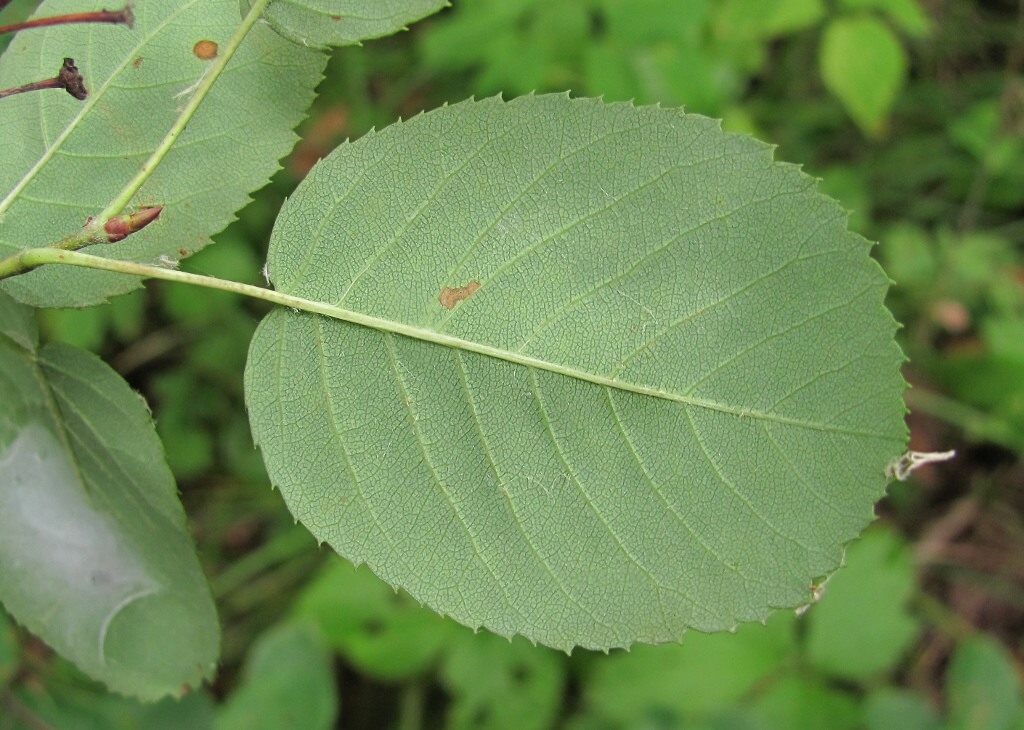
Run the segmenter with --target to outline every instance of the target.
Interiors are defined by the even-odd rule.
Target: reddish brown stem
[[[83,100],[87,98],[88,92],[84,85],[83,77],[77,68],[73,59],[65,58],[62,67],[56,77],[26,84],[21,86],[8,89],[0,90],[0,99],[20,93],[51,88],[57,88],[64,89],[76,99]]]
[[[66,14],[57,16],[29,20],[0,27],[0,34],[11,33],[27,29],[52,26],[64,24],[87,23],[98,23],[123,24],[131,28],[134,23],[134,18],[130,4],[119,10],[112,11],[106,10]]]

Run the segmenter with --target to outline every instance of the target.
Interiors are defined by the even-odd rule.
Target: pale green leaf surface
[[[268,271],[278,290],[381,318],[380,328],[400,327],[409,337],[284,309],[269,314],[254,337],[245,373],[252,430],[274,480],[296,516],[343,555],[461,622],[562,647],[604,647],[678,639],[689,626],[709,632],[764,618],[771,608],[806,603],[813,580],[838,566],[843,544],[862,530],[885,486],[884,467],[904,449],[901,355],[893,340],[894,322],[882,304],[887,282],[862,239],[846,231],[844,213],[795,167],[772,162],[771,148],[748,137],[721,133],[716,121],[678,111],[546,96],[464,103],[432,112],[342,146],[317,166],[285,206],[272,235]],[[443,291],[476,282],[480,288],[449,310],[438,301]]]
[[[34,325],[18,312],[24,309],[0,292],[0,394],[0,526],[0,599],[11,615],[86,672],[119,691],[146,699],[177,693],[211,675],[218,652],[219,629],[211,595],[190,540],[172,476],[163,461],[163,453],[144,403],[119,376],[93,355],[62,344],[36,348]]]
[[[320,47],[352,45],[365,40],[386,36],[405,29],[407,25],[434,13],[450,4],[447,0],[272,0],[262,16],[269,26],[291,41],[308,47]],[[252,5],[252,0],[242,0],[243,9]]]
[[[100,213],[145,162],[183,110],[191,90],[211,65],[192,53],[197,40],[211,40],[224,47],[240,24],[236,0],[141,0],[134,5],[135,27],[69,24],[20,33],[0,61],[0,88],[54,76],[64,56],[73,57],[83,74],[90,94],[84,103],[59,90],[11,96],[0,105],[0,126],[4,131],[5,152],[0,158],[0,258],[25,248],[47,245],[77,231],[89,217]],[[128,206],[165,204],[161,220],[118,244],[88,247],[89,254],[155,263],[162,254],[176,260],[204,246],[248,200],[248,193],[266,184],[296,140],[293,129],[303,117],[326,61],[322,53],[298,47],[259,24],[255,25],[175,145]],[[76,306],[97,303],[138,286],[136,277],[71,267],[46,267],[4,282],[2,287],[21,301],[38,306]],[[48,15],[83,10],[78,0],[47,0],[37,13]]]
[[[819,61],[822,78],[827,88],[837,97],[860,128],[870,136],[881,136],[891,108],[906,79],[908,64],[906,52],[898,39],[885,23],[875,17],[866,16],[844,17],[830,22],[823,35]]]

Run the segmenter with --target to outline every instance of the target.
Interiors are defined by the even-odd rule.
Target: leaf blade
[[[50,345],[27,350],[0,336],[4,392],[13,394],[0,409],[0,555],[5,567],[0,574],[0,597],[13,616],[86,672],[121,692],[148,699],[180,693],[183,686],[195,686],[213,672],[219,644],[219,629],[212,598],[185,527],[184,514],[147,410],[141,400],[113,371],[94,356],[71,347]],[[0,293],[0,310],[5,316],[21,308]],[[21,339],[35,340],[35,331],[25,330]]]
[[[340,148],[313,171],[279,217],[268,262],[274,284],[284,292],[366,313],[431,343],[288,311],[271,313],[254,337],[245,379],[251,421],[272,477],[297,517],[340,552],[456,620],[564,648],[677,640],[687,628],[719,630],[764,617],[768,607],[804,603],[812,580],[838,566],[842,545],[867,523],[889,459],[903,449],[900,354],[892,340],[894,323],[881,305],[886,283],[862,240],[845,231],[842,213],[793,167],[774,164],[767,146],[718,131],[713,122],[679,112],[556,97],[469,102],[435,111]],[[437,293],[478,281],[470,294],[448,309]],[[416,175],[389,175],[395,158]]]

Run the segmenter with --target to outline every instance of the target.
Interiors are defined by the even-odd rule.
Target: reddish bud
[[[164,206],[153,206],[144,208],[134,213],[116,216],[108,220],[104,225],[104,229],[107,234],[108,241],[112,243],[122,240],[131,234],[140,230],[159,217]]]

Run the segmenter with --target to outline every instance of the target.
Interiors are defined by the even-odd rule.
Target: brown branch
[[[79,100],[83,100],[87,98],[88,93],[82,76],[75,64],[74,60],[70,58],[64,58],[63,64],[57,76],[53,78],[29,83],[18,87],[0,90],[0,99],[20,93],[51,88],[65,89],[70,95]]]
[[[122,24],[132,28],[134,23],[134,17],[130,5],[126,5],[123,9],[114,11],[104,10],[76,13],[72,13],[56,16],[29,20],[0,27],[0,34],[11,33],[27,29],[67,24],[84,23],[97,23]]]

